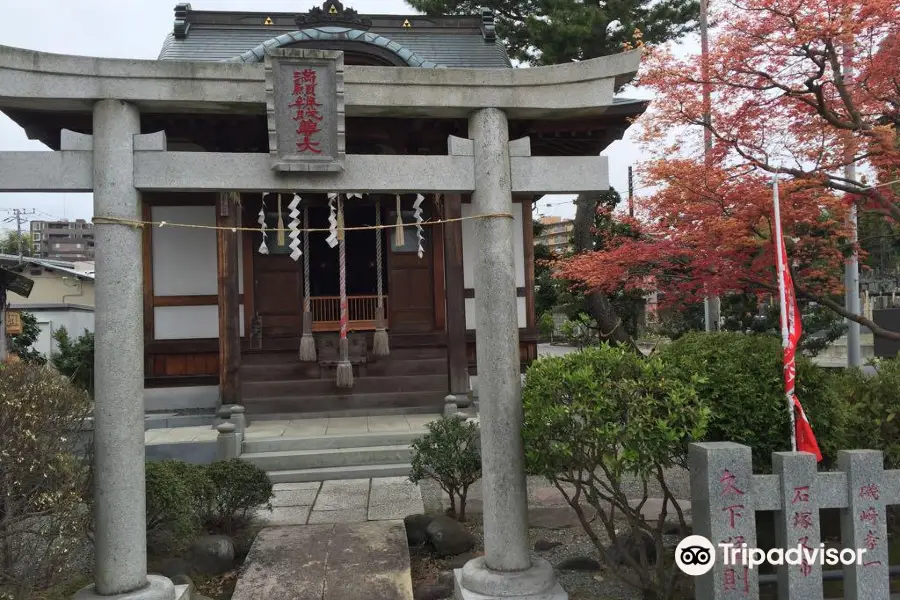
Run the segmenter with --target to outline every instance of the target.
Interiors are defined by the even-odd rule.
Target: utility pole
[[[709,0],[700,0],[700,16],[699,23],[701,43],[701,75],[703,79],[702,91],[703,95],[704,147],[704,154],[705,164],[707,168],[711,166],[712,135],[711,130],[711,101],[708,36],[708,8]],[[710,332],[719,330],[720,314],[720,301],[718,296],[708,296],[704,299],[705,317],[705,331]]]
[[[859,280],[858,255],[856,246],[858,241],[857,220],[857,209],[855,201],[851,204],[848,218],[850,231],[850,242],[852,246],[852,254],[845,264],[845,307],[848,312],[860,315]],[[847,346],[847,367],[857,367],[862,364],[860,334],[860,324],[848,319]],[[853,72],[852,59],[852,48],[849,44],[843,47],[843,77],[845,86],[850,86]],[[853,157],[854,152],[852,146],[848,148],[847,163],[844,169],[844,178],[855,184],[856,180],[856,166]]]
[[[24,253],[22,231],[23,219],[23,215],[35,214],[35,209],[29,209],[13,208],[11,209],[2,209],[13,213],[13,216],[5,220],[5,222],[10,222],[15,219],[17,226],[17,251],[19,264],[23,264]]]
[[[634,216],[634,202],[633,197],[634,193],[633,182],[633,170],[632,166],[628,166],[628,207],[629,215],[632,219]]]

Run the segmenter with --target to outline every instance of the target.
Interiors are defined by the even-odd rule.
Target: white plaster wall
[[[215,230],[174,227],[154,227],[152,249],[153,279],[154,295],[159,296],[198,295],[217,295],[217,258]],[[152,221],[215,226],[215,206],[153,206],[152,211]]]
[[[475,233],[475,219],[462,220],[464,287],[474,289],[474,257],[477,250],[477,245]],[[516,287],[524,287],[525,281],[523,219],[523,203],[513,203],[512,212],[514,219],[514,260],[516,276]],[[467,298],[465,304],[466,329],[475,329],[475,299]],[[517,298],[518,327],[527,327],[527,316],[526,298]],[[461,204],[463,217],[474,215],[473,204]]]
[[[466,329],[476,329],[475,303],[475,299],[467,298],[465,302]],[[517,313],[518,327],[523,328],[527,326],[527,309],[526,298],[522,297],[517,297]]]
[[[208,305],[206,306],[192,306],[154,307],[154,337],[158,340],[213,338],[219,338],[218,317],[218,305]],[[240,328],[242,337],[244,330],[244,307],[242,303],[239,310]]]
[[[218,295],[216,230],[177,227],[154,227],[152,251],[153,282],[154,296],[175,296]],[[205,338],[218,337],[218,307],[214,305],[202,306],[164,307],[154,307],[154,338],[160,340]],[[156,222],[165,221],[172,223],[200,225],[215,225],[215,206],[153,206],[151,219]],[[243,293],[243,248],[239,240],[239,293]],[[241,335],[244,335],[244,307],[240,305]]]
[[[477,247],[475,232],[475,221],[471,219],[461,220],[462,230],[463,262],[464,278],[464,287],[469,288],[474,288],[474,251]],[[461,203],[461,217],[470,217],[474,212],[472,203]]]
[[[62,327],[66,329],[72,340],[83,335],[85,330],[94,332],[94,312],[85,310],[51,309],[50,310],[25,308],[34,314],[37,320],[40,331],[38,338],[35,343],[34,348],[49,358],[51,354],[58,351],[58,345],[52,335]]]

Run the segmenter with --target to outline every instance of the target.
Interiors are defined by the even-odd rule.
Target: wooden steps
[[[449,387],[446,347],[434,346],[434,334],[424,336],[408,335],[404,341],[406,346],[392,347],[389,357],[370,357],[366,365],[354,365],[354,387],[348,391],[335,386],[335,367],[322,367],[316,363],[303,363],[298,360],[296,349],[287,345],[282,349],[270,349],[243,353],[241,366],[242,402],[248,415],[334,413],[350,410],[356,414],[382,410],[402,410],[412,412],[441,412]]]

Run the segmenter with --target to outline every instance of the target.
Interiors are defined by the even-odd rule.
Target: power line
[[[12,209],[1,209],[13,213],[13,216],[5,220],[6,222],[10,222],[15,219],[17,227],[17,238],[18,256],[19,264],[23,264],[23,244],[22,231],[23,215],[35,214],[35,209],[10,208]]]

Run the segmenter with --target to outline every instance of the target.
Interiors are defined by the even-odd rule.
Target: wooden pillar
[[[216,232],[217,247],[218,314],[219,332],[219,377],[220,399],[222,405],[241,404],[240,362],[241,332],[240,334],[239,253],[240,233],[218,228]],[[216,217],[217,227],[239,227],[240,203],[240,194],[236,192],[222,192],[218,197]]]
[[[468,367],[466,348],[466,326],[463,267],[462,224],[459,220],[443,224],[444,250],[444,264],[446,287],[446,314],[448,354],[449,385],[451,394],[466,396],[469,390]],[[444,215],[447,220],[461,217],[461,198],[459,194],[444,194]]]
[[[536,327],[534,248],[532,202],[529,196],[521,197],[522,217],[525,279],[524,283],[526,304],[526,328],[532,332]]]

